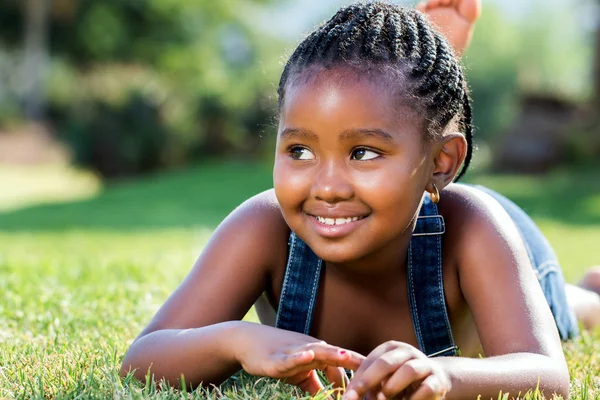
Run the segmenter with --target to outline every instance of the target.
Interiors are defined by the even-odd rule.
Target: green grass
[[[144,385],[130,379],[120,380],[117,373],[120,362],[129,344],[186,274],[219,221],[245,198],[271,186],[270,165],[208,164],[187,170],[109,185],[97,196],[69,203],[36,205],[18,209],[12,199],[11,210],[0,214],[0,385],[0,397],[35,398],[151,398],[158,399],[209,398],[291,398],[301,395],[295,389],[274,381],[238,375],[218,389],[197,391],[192,394],[168,389],[160,391],[152,384]],[[588,265],[600,262],[600,253],[596,250],[600,239],[600,184],[596,170],[558,173],[542,178],[477,176],[471,180],[495,188],[513,198],[533,215],[556,248],[565,268],[565,274],[570,282],[579,279]],[[572,376],[572,399],[590,399],[600,396],[600,343],[600,331],[564,346]],[[255,320],[255,315],[249,314],[248,319]]]

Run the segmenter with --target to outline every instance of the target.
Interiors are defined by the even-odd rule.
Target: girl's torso
[[[311,335],[332,344],[367,354],[380,344],[390,340],[401,341],[419,347],[411,315],[406,269],[401,261],[396,275],[350,277],[323,262],[310,330]],[[443,285],[448,316],[452,330],[454,342],[464,356],[476,356],[482,353],[481,346],[472,314],[461,290],[456,248],[461,248],[459,241],[465,240],[465,233],[461,228],[462,213],[466,211],[464,204],[465,192],[455,184],[450,187],[442,192],[442,200],[439,204],[439,213],[445,219],[445,231],[442,242],[442,263]],[[273,323],[275,310],[278,310],[287,262],[287,252],[276,251],[277,259],[271,265],[278,266],[271,271],[269,288],[257,304],[257,310],[262,321]]]

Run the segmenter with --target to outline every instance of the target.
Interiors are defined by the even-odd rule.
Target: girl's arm
[[[159,381],[164,379],[172,386],[179,386],[179,381],[183,375],[187,383],[196,386],[201,382],[219,384],[241,368],[234,354],[235,344],[232,340],[232,336],[242,330],[241,322],[233,321],[192,329],[160,329],[137,338],[131,346],[122,364],[121,375],[125,376],[131,370],[135,370],[134,376],[142,381],[149,370],[154,380]]]
[[[414,398],[437,398],[446,394],[446,399],[481,398],[497,398],[500,391],[515,397],[537,387],[549,398],[554,392],[568,399],[569,392],[569,376],[555,322],[533,270],[519,232],[506,212],[492,197],[471,188],[454,185],[451,189],[444,191],[442,197],[446,211],[448,232],[445,238],[458,253],[457,266],[461,291],[472,313],[486,358],[474,359],[453,357],[439,358],[428,358],[418,350],[404,343],[388,342],[375,349],[361,365],[349,387],[346,398],[355,400],[374,390],[389,398],[407,390],[414,391]]]
[[[254,323],[238,321],[230,321],[193,329],[167,329],[155,331],[137,339],[132,345],[122,365],[121,376],[125,375],[131,370],[136,369],[135,376],[142,380],[149,370],[155,381],[165,380],[172,386],[180,386],[180,378],[184,375],[186,384],[193,388],[199,385],[219,384],[241,368],[253,375],[284,379],[315,395],[323,386],[314,370],[320,369],[328,372],[328,378],[341,382],[346,374],[339,367],[356,370],[364,359],[362,355],[333,346],[309,336]]]
[[[476,399],[479,394],[484,398],[497,398],[500,392],[516,398],[519,393],[523,396],[529,390],[534,390],[539,386],[540,391],[544,392],[546,398],[552,398],[552,394],[556,393],[565,399],[569,398],[569,374],[563,361],[544,355],[528,352],[515,353],[480,359],[476,359],[460,357],[444,357],[435,360],[449,376],[452,389],[445,398],[449,400],[469,398]]]
[[[326,359],[330,365],[356,369],[362,358],[354,353],[339,354],[339,348],[322,343],[311,337],[260,325],[240,321],[267,286],[276,268],[285,266],[289,230],[282,217],[271,190],[249,200],[232,212],[214,233],[191,272],[156,314],[150,323],[132,344],[122,363],[121,376],[134,369],[137,379],[144,379],[149,369],[157,382],[164,378],[175,386],[183,374],[187,384],[194,386],[213,383],[218,384],[242,367],[250,373],[278,378],[291,377],[296,373],[322,367]]]
[[[456,203],[457,215],[452,217],[463,221],[462,234],[457,243],[459,257],[457,261],[461,291],[472,312],[486,359],[444,359],[440,360],[455,386],[449,398],[466,396],[477,391],[485,397],[489,395],[497,396],[500,389],[513,395],[538,387],[548,396],[555,392],[567,398],[569,393],[569,376],[556,324],[529,259],[526,249],[517,227],[501,205],[490,196],[470,187],[455,185],[449,200]]]

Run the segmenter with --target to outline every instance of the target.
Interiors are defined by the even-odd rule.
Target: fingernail
[[[357,392],[353,390],[348,390],[344,395],[342,399],[345,400],[358,400],[358,396]]]
[[[341,350],[339,351],[340,355],[345,355],[347,352],[345,350]]]

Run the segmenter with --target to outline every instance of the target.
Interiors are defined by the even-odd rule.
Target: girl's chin
[[[345,242],[347,243],[307,243],[308,245],[319,258],[327,262],[341,264],[354,262],[365,256],[359,250],[361,246],[357,243]]]

